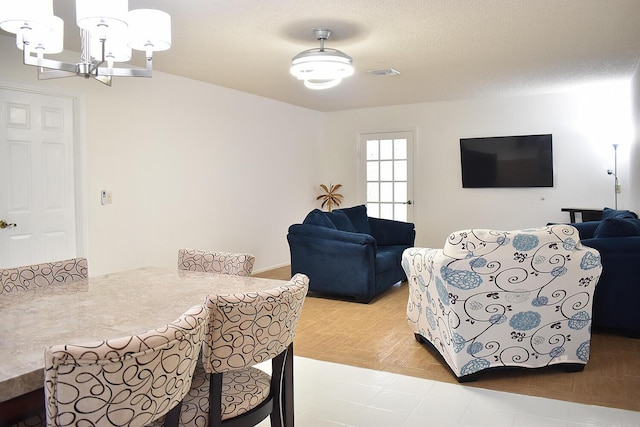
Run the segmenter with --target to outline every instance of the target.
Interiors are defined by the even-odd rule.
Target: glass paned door
[[[362,134],[360,140],[360,147],[364,163],[366,194],[366,202],[368,215],[374,217],[404,221],[409,221],[412,217],[412,203],[411,154],[413,150],[413,132],[400,132],[398,133]]]

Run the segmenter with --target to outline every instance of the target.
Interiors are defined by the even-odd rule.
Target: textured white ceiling
[[[243,91],[320,111],[331,111],[366,107],[434,101],[553,92],[603,79],[629,78],[640,57],[640,0],[253,0],[130,0],[130,8],[158,8],[172,15],[173,43],[171,50],[154,54],[154,69]],[[289,74],[290,61],[298,52],[318,46],[311,31],[315,28],[329,28],[333,32],[325,46],[344,51],[353,57],[356,73],[335,88],[323,91],[311,91]],[[65,20],[66,49],[78,50],[79,46],[74,19],[74,1],[54,0],[54,11]],[[399,70],[400,76],[376,77],[366,71],[389,67]]]

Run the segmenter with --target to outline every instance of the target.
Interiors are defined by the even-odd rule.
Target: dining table
[[[282,280],[152,267],[131,270],[97,276],[66,283],[26,290],[0,296],[0,426],[9,424],[18,416],[44,408],[44,351],[47,346],[98,341],[141,333],[172,322],[193,306],[203,304],[208,294],[244,293],[271,289],[288,283]],[[285,363],[283,394],[286,425],[293,425],[293,348],[291,347]]]

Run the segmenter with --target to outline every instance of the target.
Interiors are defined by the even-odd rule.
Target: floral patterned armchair
[[[566,224],[540,228],[511,231],[496,231],[481,229],[458,231],[451,234],[442,249],[410,248],[404,251],[402,263],[408,277],[410,295],[407,307],[408,322],[420,342],[430,343],[442,356],[459,381],[476,380],[478,372],[495,367],[519,367],[534,368],[560,364],[568,371],[582,371],[589,358],[593,294],[602,269],[598,251],[581,245],[577,229]]]

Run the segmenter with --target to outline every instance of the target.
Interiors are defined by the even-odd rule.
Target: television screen
[[[460,139],[460,145],[463,188],[514,187],[553,187],[552,134],[542,135],[510,136]]]

